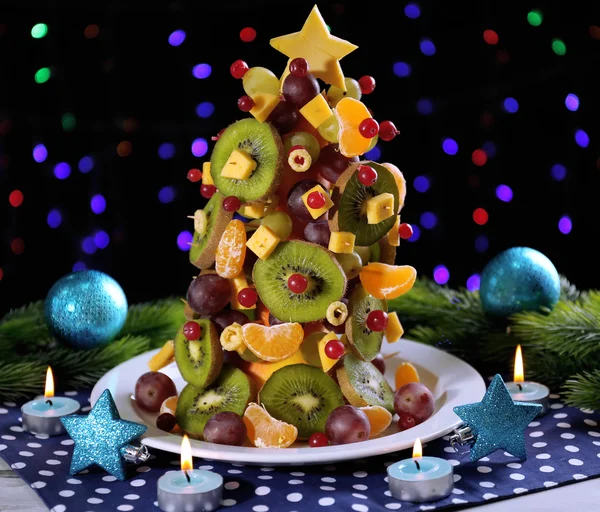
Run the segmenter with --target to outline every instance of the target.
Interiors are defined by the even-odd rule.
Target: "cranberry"
[[[301,274],[295,274],[291,275],[288,279],[288,287],[293,293],[300,294],[304,292],[307,288],[308,284],[307,278]]]
[[[379,133],[380,138],[385,141],[391,141],[400,133],[397,129],[393,122],[389,121],[383,121],[380,126]]]
[[[199,169],[193,168],[195,169],[190,169],[187,174],[187,179],[191,182],[196,182],[200,181],[202,177],[202,173]]]
[[[362,136],[369,139],[374,137],[378,134],[379,130],[379,125],[375,119],[371,118],[366,118],[360,123],[359,127],[359,131]]]
[[[230,212],[234,212],[238,210],[241,206],[241,202],[240,199],[234,196],[227,196],[223,201],[223,207],[226,211]]]
[[[314,209],[318,209],[323,207],[326,203],[325,197],[322,193],[318,191],[314,191],[308,195],[307,199],[307,203],[310,208]]]
[[[369,187],[375,184],[377,180],[378,176],[376,171],[370,166],[366,165],[361,165],[358,169],[358,179],[364,186]]]
[[[237,103],[240,110],[244,112],[249,112],[253,107],[254,109],[255,104],[254,100],[249,96],[245,95],[239,98]]]
[[[189,321],[184,324],[183,333],[187,340],[198,340],[202,333],[202,329],[200,325],[196,322],[193,321]]]
[[[361,90],[362,94],[366,94],[364,95],[370,94],[374,91],[376,84],[375,79],[371,76],[363,76],[358,80]]]
[[[289,68],[290,74],[296,77],[301,78],[305,77],[309,69],[309,65],[306,59],[300,58],[294,58],[290,63]]]
[[[345,353],[345,349],[344,345],[341,341],[337,340],[330,340],[325,346],[324,350],[327,357],[331,359],[340,359],[343,355]]]
[[[369,313],[366,320],[366,325],[369,330],[377,332],[383,331],[387,326],[388,320],[388,316],[386,312],[381,310],[374,310]]]
[[[408,239],[412,237],[413,235],[413,229],[411,225],[412,224],[405,223],[401,223],[399,227],[399,234],[402,239]]]
[[[203,198],[210,199],[214,194],[217,190],[216,186],[212,185],[207,185],[203,184],[202,186],[201,184],[200,192]]]
[[[252,288],[248,287],[241,289],[237,296],[238,301],[243,307],[250,308],[256,304],[258,297],[256,290]]]
[[[327,437],[324,433],[320,432],[316,432],[310,435],[308,442],[310,447],[323,447],[328,445],[328,441]]]
[[[249,69],[248,64],[242,60],[236,60],[230,67],[230,72],[233,77],[237,79],[242,79],[244,75]]]

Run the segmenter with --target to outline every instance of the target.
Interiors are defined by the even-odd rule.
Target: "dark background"
[[[194,228],[187,216],[204,204],[198,185],[186,181],[186,172],[209,158],[193,156],[190,145],[199,136],[206,139],[240,116],[235,100],[243,94],[241,83],[230,76],[229,65],[238,58],[281,74],[287,59],[268,45],[270,38],[300,30],[314,2],[222,2],[155,2],[152,6],[123,2],[83,4],[3,2],[0,11],[0,215],[2,231],[0,254],[0,312],[43,297],[55,280],[77,267],[104,270],[120,282],[131,302],[184,293],[195,271],[177,243],[178,234]],[[421,228],[418,240],[402,243],[397,263],[410,264],[430,278],[438,264],[448,267],[451,286],[464,286],[498,251],[521,244],[543,251],[579,287],[600,287],[597,263],[599,166],[598,85],[600,20],[592,2],[417,2],[421,16],[412,20],[404,13],[406,2],[372,1],[317,4],[334,34],[360,46],[341,62],[346,76],[357,78],[368,73],[377,79],[376,91],[363,99],[379,120],[392,119],[402,132],[393,142],[380,143],[381,161],[392,161],[403,170],[409,186],[402,219]],[[102,230],[111,238],[107,247],[86,255],[82,241]],[[90,198],[97,193],[106,197],[107,210],[98,216],[90,210]],[[211,77],[196,80],[191,71],[198,62],[212,65]],[[208,101],[215,105],[214,115],[204,119],[195,114],[197,104]],[[238,32],[247,25],[258,30],[255,42],[242,43]],[[440,143],[448,136],[459,142],[458,154],[446,155]],[[72,166],[69,178],[58,180],[52,170],[61,161]],[[398,60],[411,65],[411,76],[396,77],[392,69]],[[167,141],[176,147],[172,159],[159,159],[158,147]],[[536,7],[543,13],[543,23],[536,27],[528,24],[527,13]],[[173,186],[175,200],[163,205],[157,195],[164,186]],[[505,203],[495,196],[499,184],[508,185],[515,196]],[[44,143],[49,155],[43,163],[34,162],[32,148]],[[425,56],[418,46],[423,37],[434,41],[436,55]],[[46,219],[51,209],[61,210],[62,224],[50,229]],[[420,215],[432,211],[439,221],[433,229],[424,229]],[[587,149],[575,144],[575,130],[584,129],[591,139]],[[169,35],[178,28],[188,34],[177,48],[168,43]],[[39,40],[31,37],[31,27],[46,22],[49,34]],[[484,166],[473,165],[472,152],[485,147],[488,159]],[[472,221],[475,208],[485,208],[490,220],[481,226]],[[562,38],[568,51],[562,57],[552,52],[552,38]],[[90,155],[96,164],[88,174],[78,171],[79,160]],[[49,81],[38,85],[33,76],[42,67],[52,68]],[[417,192],[412,184],[417,176],[429,177],[429,191]],[[552,178],[551,167],[559,162],[568,170],[562,182]],[[579,110],[570,112],[564,105],[568,93],[579,96]],[[572,231],[565,235],[558,230],[559,219],[566,215],[572,220]],[[508,96],[518,100],[518,112],[508,114],[502,104]],[[25,195],[20,207],[10,206],[9,194],[17,189]],[[483,30],[494,30],[500,38],[496,46],[484,42]],[[429,99],[434,109],[430,115],[419,114],[418,101]],[[117,146],[124,141],[131,143],[130,156],[118,156]],[[86,27],[95,24],[99,30],[95,37],[86,37]],[[74,125],[63,124],[65,113],[74,116]]]

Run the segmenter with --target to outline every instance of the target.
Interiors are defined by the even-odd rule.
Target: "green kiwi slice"
[[[346,277],[341,266],[330,251],[316,244],[300,241],[289,241],[280,243],[271,255],[265,260],[258,259],[253,268],[253,280],[261,300],[274,316],[283,322],[298,322],[302,323],[320,320],[326,317],[327,308],[333,302],[340,300],[344,294],[346,283]],[[303,274],[308,280],[308,287],[305,292],[299,294],[291,292],[288,286],[288,278],[295,273]]]
[[[299,438],[308,438],[313,432],[325,432],[325,424],[328,416],[335,408],[344,405],[343,395],[336,382],[319,368],[304,364],[296,364],[284,367],[276,371],[266,382],[259,394],[259,401],[274,418],[297,426]]]
[[[348,319],[345,324],[346,334],[348,339],[357,355],[364,360],[369,361],[375,358],[380,351],[384,334],[384,332],[371,331],[366,324],[366,320],[369,313],[374,310],[382,310],[387,312],[387,301],[378,299],[367,293],[362,284],[357,284],[349,297],[348,310]]]
[[[340,387],[345,397],[351,405],[358,407],[363,407],[368,405],[375,406],[381,406],[385,408],[394,415],[394,394],[391,388],[379,370],[370,362],[361,360],[353,354],[347,354],[343,360],[343,366],[337,369],[336,373]]]
[[[216,329],[212,322],[207,319],[197,319],[196,322],[200,325],[202,332],[200,339],[191,341],[186,338],[183,333],[183,327],[179,329],[174,340],[175,348],[175,361],[184,380],[198,388],[203,388],[212,383],[218,376],[223,364],[223,352]]]
[[[268,198],[274,192],[278,185],[283,164],[283,146],[279,133],[270,123],[261,123],[254,119],[248,118],[233,123],[223,132],[214,147],[211,157],[211,175],[218,190],[226,196],[236,196],[244,203],[255,203]],[[231,153],[238,148],[248,153],[258,165],[247,180],[240,180],[222,177],[221,172]]]
[[[194,437],[201,437],[207,421],[216,413],[230,411],[242,416],[248,404],[254,400],[254,389],[253,384],[247,376],[240,370],[232,366],[225,364],[217,380],[204,390],[189,384],[183,389],[179,397],[176,410],[176,417],[177,423],[183,431]]]
[[[377,242],[388,233],[395,223],[397,216],[392,216],[376,224],[368,224],[366,212],[366,200],[383,193],[391,193],[394,197],[395,208],[399,203],[399,191],[393,175],[388,169],[377,163],[369,161],[352,163],[340,176],[336,182],[332,197],[335,206],[330,211],[330,218],[329,223],[331,231],[337,231],[350,232],[356,235],[355,244],[359,246],[369,246]],[[378,176],[375,185],[367,187],[360,183],[357,170],[360,165],[369,165],[376,170]]]
[[[212,266],[215,261],[215,253],[219,242],[226,227],[233,217],[233,212],[226,211],[222,206],[223,200],[226,198],[218,192],[214,194],[205,206],[203,210],[207,217],[207,224],[205,232],[201,234],[194,230],[193,242],[189,252],[190,262],[195,266],[203,270]]]

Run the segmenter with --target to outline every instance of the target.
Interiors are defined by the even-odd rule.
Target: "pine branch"
[[[0,398],[4,400],[13,400],[28,399],[43,392],[44,386],[46,366],[42,363],[34,361],[28,361],[26,362],[12,362],[2,365],[0,373]]]
[[[565,388],[566,391],[564,396],[567,404],[576,407],[594,410],[600,410],[600,369],[579,373],[566,383]]]
[[[11,311],[5,315],[0,322],[0,359],[6,361],[17,358],[32,348],[49,346],[52,342],[52,337],[47,328],[45,321],[43,301],[38,301]]]
[[[119,336],[147,336],[150,340],[151,348],[162,346],[164,342],[173,337],[181,325],[185,322],[184,309],[184,304],[179,298],[168,298],[153,302],[143,303],[131,306],[129,309],[126,322]]]

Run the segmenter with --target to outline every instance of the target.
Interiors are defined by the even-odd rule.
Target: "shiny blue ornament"
[[[113,278],[102,272],[93,270],[86,270],[68,274],[57,281],[50,290],[45,301],[45,315],[47,324],[52,334],[77,348],[93,348],[108,343],[117,336],[125,323],[128,307],[127,300],[122,288]]]
[[[481,402],[454,407],[454,411],[470,428],[475,438],[475,442],[470,451],[470,459],[473,463],[497,450],[501,449],[522,460],[527,458],[524,430],[542,409],[542,405],[517,402],[513,400],[501,376],[496,374]]]
[[[98,465],[118,479],[123,481],[126,477],[123,450],[125,446],[145,433],[147,427],[143,425],[121,419],[110,391],[106,388],[88,415],[72,415],[61,418],[62,423],[75,444],[69,474],[74,475],[94,464]]]
[[[502,252],[489,262],[482,272],[479,292],[483,309],[487,314],[505,317],[521,311],[538,311],[543,308],[552,309],[558,301],[560,293],[560,280],[558,272],[553,264],[545,255],[538,251],[527,247],[515,247]]]

